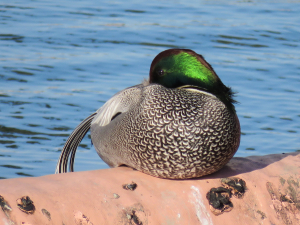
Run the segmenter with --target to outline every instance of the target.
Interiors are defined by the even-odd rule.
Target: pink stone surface
[[[67,225],[72,224],[96,225],[101,224],[121,224],[132,225],[141,224],[145,225],[150,224],[157,225],[161,224],[170,225],[194,224],[207,225],[224,225],[241,224],[245,225],[262,224],[291,224],[300,225],[300,154],[296,153],[242,158],[233,158],[223,169],[211,175],[196,179],[186,180],[175,180],[159,179],[125,167],[101,170],[52,175],[34,178],[21,178],[0,180],[0,194],[10,206],[12,210],[0,208],[0,224],[63,224]],[[225,212],[217,216],[212,213],[206,195],[211,188],[221,186],[220,177],[237,177],[245,180],[248,187],[244,197],[240,199],[232,197],[233,209],[229,212]],[[24,196],[29,196],[35,207],[34,214],[27,214],[19,209],[17,205],[17,200]],[[137,184],[136,190],[125,190],[122,186],[133,182]]]

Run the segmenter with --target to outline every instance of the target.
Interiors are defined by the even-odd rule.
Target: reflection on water
[[[53,173],[62,147],[67,137],[80,121],[96,110],[109,98],[118,91],[141,82],[147,76],[151,61],[159,52],[168,48],[190,48],[203,55],[212,65],[225,84],[230,85],[237,93],[237,101],[241,103],[236,106],[242,129],[242,140],[237,156],[258,155],[296,151],[300,149],[300,127],[299,96],[300,73],[299,58],[300,28],[299,1],[283,1],[275,4],[255,1],[210,1],[181,1],[121,2],[109,1],[100,3],[94,0],[81,1],[32,1],[22,2],[14,1],[0,5],[0,47],[0,179],[15,177],[38,176]],[[97,155],[90,142],[90,137],[86,137],[80,146],[76,159],[75,170],[86,170],[108,168]]]

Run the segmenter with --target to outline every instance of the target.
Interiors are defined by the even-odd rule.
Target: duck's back
[[[100,157],[113,168],[123,164],[157,177],[179,179],[198,177],[215,172],[224,166],[233,156],[238,148],[240,140],[240,128],[238,119],[235,113],[227,108],[223,102],[213,95],[196,89],[172,89],[153,84],[145,86],[141,85],[126,89],[112,98],[110,103],[100,108],[114,108],[112,120],[101,124],[101,116],[94,119],[91,128],[92,141]]]

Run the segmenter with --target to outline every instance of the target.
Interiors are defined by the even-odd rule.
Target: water
[[[20,1],[12,0],[0,3],[0,172],[0,178],[8,178],[30,176],[39,176],[53,173],[62,147],[71,131],[86,117],[96,110],[116,92],[140,82],[147,77],[151,61],[160,52],[169,48],[190,48],[203,55],[212,66],[225,84],[230,86],[238,93],[236,99],[241,103],[235,106],[241,123],[242,133],[241,144],[236,156],[262,155],[276,153],[300,151],[300,67],[299,63],[300,55],[300,1],[218,1],[187,1],[183,0],[171,1],[100,1],[92,0],[78,1],[64,0],[41,1],[35,0]],[[77,153],[75,167],[75,171],[107,168],[106,164],[99,158],[90,143],[90,139],[86,137]]]

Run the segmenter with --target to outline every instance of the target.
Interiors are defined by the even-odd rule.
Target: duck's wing
[[[102,107],[97,110],[95,117],[92,122],[92,124],[97,124],[97,126],[101,126],[102,127],[107,125],[115,118],[119,115],[123,113],[128,111],[134,104],[140,100],[140,96],[142,85],[138,85],[131,87],[124,90],[120,92],[115,95],[105,103]]]
[[[138,98],[137,92],[140,92],[142,85],[137,85],[119,92],[110,99],[100,108],[96,112],[92,114],[80,123],[71,134],[67,140],[61,152],[61,154],[57,164],[55,173],[63,173],[67,172],[67,165],[69,160],[69,168],[70,172],[74,172],[74,165],[75,155],[77,148],[85,135],[89,130],[92,124],[97,124],[97,126],[105,126],[111,122],[115,117],[124,112],[128,111],[132,105]]]

